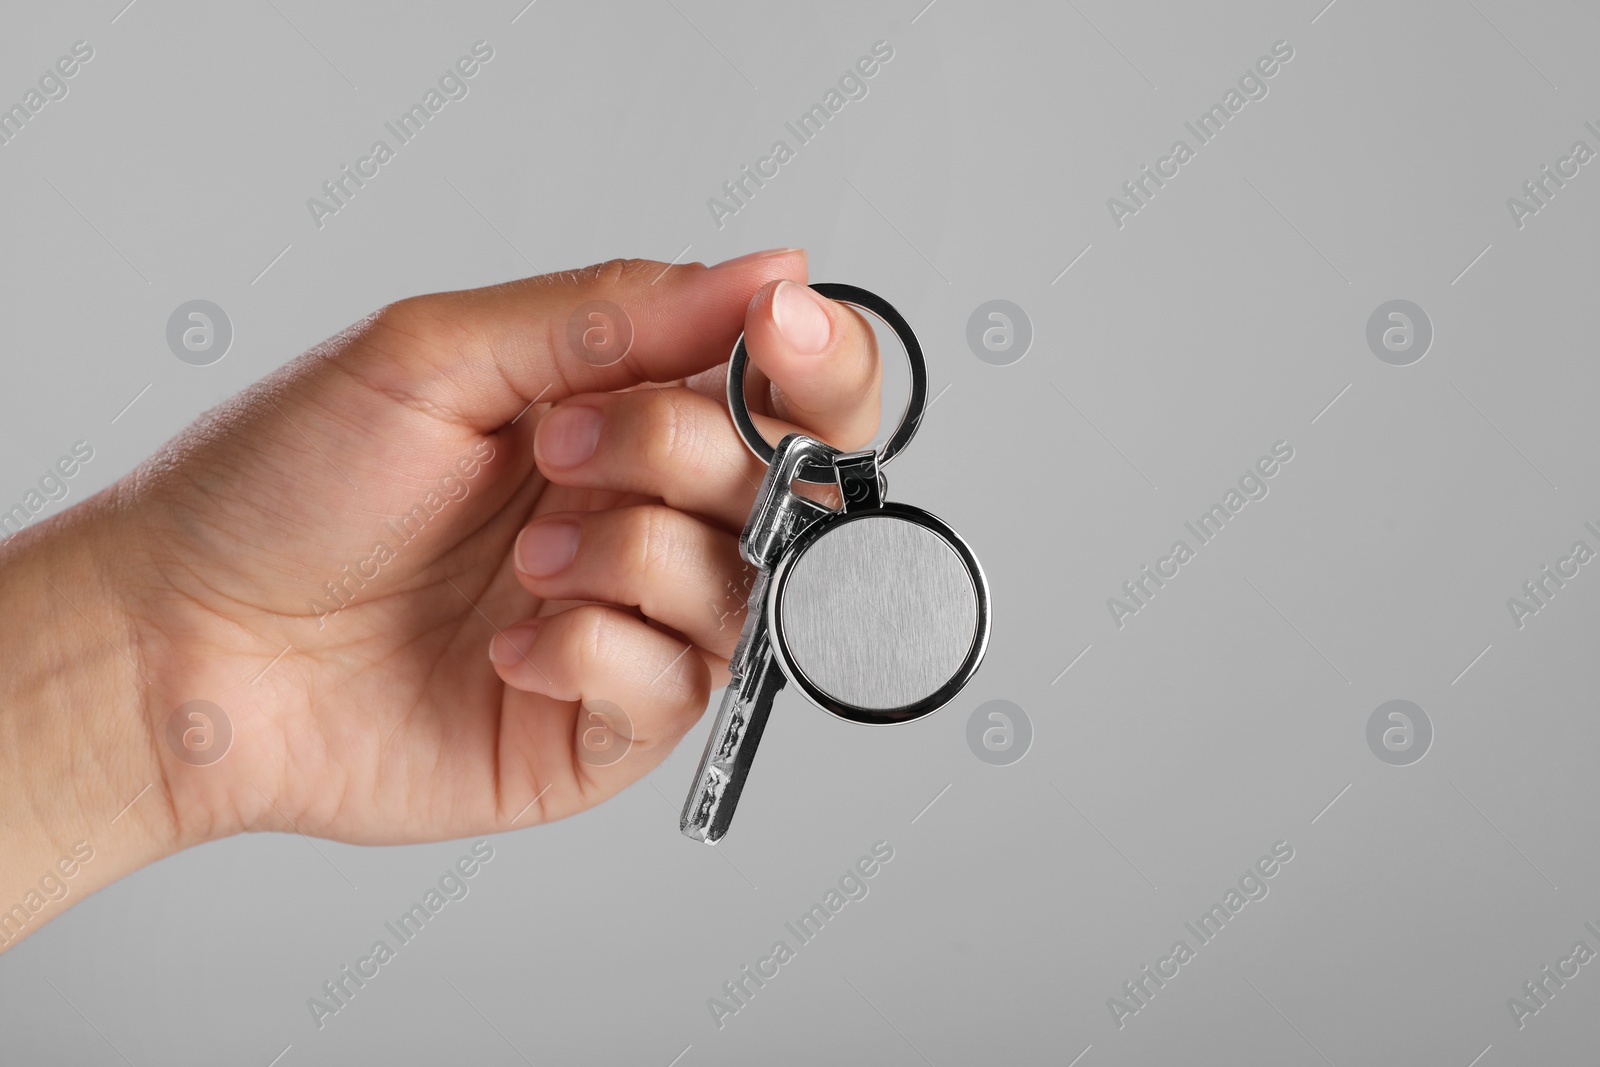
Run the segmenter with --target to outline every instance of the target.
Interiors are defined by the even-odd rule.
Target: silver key
[[[770,465],[739,543],[741,554],[756,569],[743,628],[729,667],[731,678],[679,821],[684,835],[714,844],[727,832],[775,698],[789,680],[816,705],[853,722],[877,725],[911,721],[937,710],[963,688],[981,662],[989,635],[989,597],[981,566],[957,533],[932,514],[908,505],[884,502],[880,466],[902,448],[922,418],[927,379],[920,348],[905,321],[881,298],[851,286],[818,284],[812,288],[876,314],[899,333],[912,365],[912,402],[883,450],[843,453],[802,434],[789,435],[774,449],[757,434],[742,395],[746,355],[742,337],[736,346],[729,373],[730,410],[745,442]],[[794,480],[837,485],[844,505],[836,511],[792,492]]]
[[[727,830],[773,702],[786,680],[772,656],[765,602],[773,565],[782,546],[802,529],[830,510],[791,492],[790,484],[801,462],[822,457],[826,446],[799,435],[790,435],[781,444],[757,494],[755,505],[740,540],[740,555],[756,569],[747,604],[746,616],[730,664],[730,679],[697,771],[697,775],[680,817],[680,828],[685,835],[714,844]]]

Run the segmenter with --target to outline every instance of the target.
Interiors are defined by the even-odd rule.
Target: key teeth
[[[725,768],[731,763],[745,735],[749,722],[748,716],[735,712],[730,715],[726,728],[722,733],[719,744],[712,758],[712,767],[721,771],[726,775]]]
[[[714,845],[721,835],[712,837],[710,832],[714,822],[714,818],[729,780],[729,775],[720,767],[713,765],[707,769],[696,792],[700,799],[693,812],[685,811],[680,819],[680,832],[692,839]]]
[[[680,818],[680,832],[685,836],[693,840],[704,841],[708,839],[708,833],[709,821],[701,822],[687,818]]]

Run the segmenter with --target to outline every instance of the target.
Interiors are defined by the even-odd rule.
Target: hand
[[[291,830],[360,843],[435,840],[503,830],[573,815],[613,795],[652,769],[695,722],[726,673],[742,620],[745,571],[736,543],[764,469],[736,436],[723,401],[726,358],[742,328],[755,366],[773,383],[757,419],[769,441],[800,428],[841,448],[864,447],[878,427],[879,365],[871,329],[857,312],[806,289],[804,253],[786,249],[707,267],[631,261],[396,303],[311,351],[206,416],[111,490],[5,546],[23,562],[76,536],[101,579],[55,583],[75,609],[109,588],[117,606],[95,626],[115,649],[95,690],[137,693],[137,731],[121,708],[107,710],[93,743],[117,745],[95,815],[152,781],[159,796],[134,809],[152,841],[132,861],[243,830]],[[184,761],[165,738],[173,710],[194,699],[223,708],[234,735],[227,755],[208,766]],[[623,308],[634,335],[624,359],[604,367],[568,345],[568,319],[591,300]],[[70,824],[74,806],[59,803],[50,820]],[[65,825],[48,827],[53,841],[76,833]],[[11,568],[12,589],[29,571]]]

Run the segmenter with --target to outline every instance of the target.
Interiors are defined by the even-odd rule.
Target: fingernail
[[[535,444],[536,458],[556,468],[569,468],[587,461],[595,453],[603,420],[602,414],[594,408],[582,406],[559,406],[546,416],[537,431]]]
[[[832,327],[831,320],[822,303],[823,298],[808,287],[785,280],[780,282],[774,293],[773,304],[774,320],[781,335],[796,352],[807,355],[819,354],[825,349],[831,337]]]
[[[521,662],[525,659],[528,651],[537,635],[540,624],[538,620],[530,620],[495,635],[491,640],[489,654],[491,661],[498,665],[507,666]]]
[[[803,250],[796,248],[783,248],[750,253],[715,264],[712,269],[717,269],[741,266],[762,259],[793,254]]]
[[[542,577],[553,575],[571,563],[575,556],[579,541],[580,527],[572,522],[545,522],[526,527],[519,536],[515,548],[515,557],[518,568],[531,576]]]

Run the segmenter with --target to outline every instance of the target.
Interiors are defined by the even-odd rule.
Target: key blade
[[[832,513],[831,509],[793,493],[789,488],[802,462],[809,458],[826,459],[836,454],[828,445],[800,434],[789,434],[777,446],[740,539],[740,553],[757,571],[748,599],[746,618],[730,664],[730,680],[680,818],[680,832],[693,839],[715,844],[728,831],[775,697],[788,680],[775,660],[769,639],[766,602],[771,570],[784,546],[812,523]]]
[[[777,693],[787,681],[763,643],[756,660],[756,669],[730,681],[700,761],[696,778],[680,817],[680,831],[687,837],[714,845],[727,833]]]

